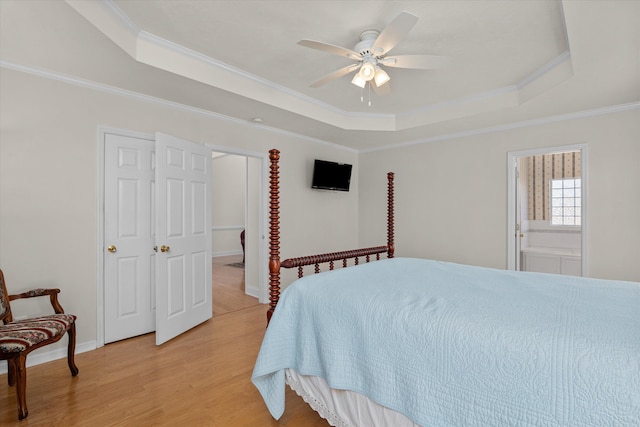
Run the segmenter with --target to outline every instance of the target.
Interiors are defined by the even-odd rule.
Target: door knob
[[[170,249],[170,247],[165,245],[162,245],[160,248],[161,252],[168,252]]]
[[[112,245],[108,246],[107,250],[112,253],[115,253],[117,250],[116,246]]]

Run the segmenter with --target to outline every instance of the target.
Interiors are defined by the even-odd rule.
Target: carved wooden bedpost
[[[270,166],[270,205],[269,248],[270,252],[269,267],[269,294],[270,306],[267,312],[267,325],[272,316],[280,296],[280,247],[279,230],[280,226],[279,221],[279,168],[278,164],[280,152],[276,149],[269,150]]]
[[[389,171],[387,175],[388,181],[388,193],[387,234],[388,258],[394,258],[394,254],[395,250],[394,241],[394,173]]]

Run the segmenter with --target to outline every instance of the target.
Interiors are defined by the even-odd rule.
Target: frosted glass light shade
[[[360,72],[357,72],[352,80],[352,84],[353,84],[361,88],[364,88],[366,84],[367,80],[366,80],[362,77]]]
[[[379,87],[383,85],[389,81],[390,79],[389,75],[382,69],[380,67],[376,66],[375,76],[374,77],[374,81],[376,85],[376,87]]]

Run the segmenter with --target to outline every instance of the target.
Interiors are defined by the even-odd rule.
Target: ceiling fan
[[[406,11],[402,11],[384,30],[365,30],[360,35],[360,42],[356,44],[354,50],[322,42],[304,39],[299,41],[299,45],[346,57],[357,62],[333,72],[321,78],[310,85],[312,87],[318,87],[348,74],[354,71],[359,70],[351,81],[355,85],[364,88],[367,82],[373,81],[376,87],[380,87],[391,79],[382,67],[390,67],[416,69],[436,69],[445,67],[448,61],[447,57],[432,55],[407,55],[387,56],[390,50],[394,48],[405,37],[418,21],[418,17]]]

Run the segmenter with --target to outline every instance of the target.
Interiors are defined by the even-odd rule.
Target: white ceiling
[[[257,117],[263,118],[263,126],[361,150],[389,147],[494,127],[637,102],[640,98],[640,1],[522,0],[332,1],[157,0],[39,1],[0,0],[1,24],[0,54],[3,66],[50,72],[139,93],[244,121]],[[384,29],[403,9],[420,17],[410,34],[392,50],[392,54],[442,54],[452,59],[447,69],[426,71],[389,68],[391,93],[381,95],[353,86],[349,75],[314,89],[309,83],[350,63],[348,59],[296,45],[300,39],[312,39],[352,49],[363,29]]]

